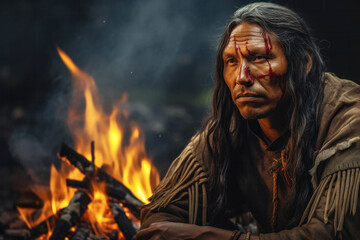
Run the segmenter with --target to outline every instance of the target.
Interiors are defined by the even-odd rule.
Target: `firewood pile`
[[[95,167],[94,146],[92,141],[92,160],[90,161],[65,144],[62,145],[58,156],[63,160],[67,161],[81,171],[86,177],[81,181],[70,179],[66,180],[67,187],[76,189],[77,190],[67,207],[63,208],[54,215],[48,218],[32,228],[28,228],[24,222],[19,218],[17,214],[0,211],[0,240],[5,239],[48,239],[52,240],[69,239],[77,240],[118,239],[124,239],[129,240],[134,238],[138,228],[140,213],[140,208],[144,203],[139,200],[130,190],[119,181],[108,174],[103,168]],[[93,184],[100,183],[105,184],[106,192],[108,196],[108,206],[111,211],[111,214],[119,229],[111,231],[107,236],[97,236],[95,232],[87,218],[87,212],[88,206],[93,200]],[[22,207],[36,208],[42,203],[36,202],[24,204]],[[49,229],[53,229],[51,233],[48,233]],[[35,211],[34,215],[39,214]]]

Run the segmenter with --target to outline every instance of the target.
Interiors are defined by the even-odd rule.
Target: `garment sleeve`
[[[294,228],[289,230],[284,230],[277,233],[260,234],[259,238],[262,240],[289,239],[295,240],[312,239],[359,239],[360,233],[360,210],[359,195],[360,173],[359,168],[353,168],[336,172],[323,178],[319,185],[315,190],[301,221],[300,226]]]
[[[157,188],[154,191],[153,195],[150,199],[150,203],[142,208],[141,215],[141,228],[145,228],[154,222],[166,221],[205,225],[206,221],[207,205],[206,192],[207,174],[195,149],[203,148],[202,147],[199,142],[199,135],[195,135],[180,155],[174,160],[169,169]]]
[[[176,202],[170,204],[164,208],[161,208],[153,210],[146,206],[142,208],[141,213],[141,229],[147,228],[151,223],[167,221],[174,222],[188,223],[188,201],[185,196],[183,198]]]
[[[314,217],[307,223],[289,230],[283,230],[277,233],[260,234],[259,236],[260,240],[281,240],[290,239],[295,240],[316,239],[335,239],[334,236],[333,218],[329,219],[328,223],[326,224],[321,220],[324,216],[324,208],[326,203],[326,198],[324,195],[320,200],[318,207],[316,208]]]

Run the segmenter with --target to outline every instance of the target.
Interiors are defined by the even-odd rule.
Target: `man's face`
[[[266,32],[259,25],[250,23],[241,23],[232,30],[230,37],[229,42],[225,48],[223,54],[224,69],[223,74],[224,79],[231,93],[234,102],[239,110],[241,115],[246,119],[256,119],[268,117],[272,114],[277,107],[284,94],[284,87],[285,83],[283,77],[287,70],[287,61],[280,44],[274,35]]]

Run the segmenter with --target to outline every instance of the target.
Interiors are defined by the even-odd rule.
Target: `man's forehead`
[[[239,37],[261,37],[265,32],[266,31],[259,29],[261,30],[247,30],[235,29],[231,32],[230,37],[230,38]]]
[[[256,42],[260,42],[258,41],[264,42],[264,38],[266,38],[267,37],[264,31],[233,31],[230,36],[229,41],[229,43],[234,42],[238,43],[245,42],[251,42],[249,41]]]
[[[267,31],[261,26],[255,23],[246,22],[242,22],[233,28],[230,34],[228,44],[229,42],[232,46],[232,43],[236,42],[236,44],[249,43],[251,42],[260,44],[262,42],[270,40],[271,37],[273,41],[277,38],[275,36]]]
[[[244,47],[247,49],[251,49],[250,48],[253,50],[256,49],[263,48],[265,43],[264,38],[263,39],[262,35],[251,35],[251,37],[247,36],[234,36],[230,38],[225,48],[226,49],[230,48],[231,49],[235,47],[235,46]]]

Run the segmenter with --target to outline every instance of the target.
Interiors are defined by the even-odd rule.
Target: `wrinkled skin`
[[[244,22],[235,27],[231,33],[229,41],[222,54],[224,66],[223,76],[231,94],[233,100],[243,118],[248,119],[256,119],[267,137],[272,141],[276,139],[287,130],[288,123],[288,119],[283,116],[289,107],[286,100],[285,89],[286,80],[283,76],[286,74],[288,65],[286,57],[280,44],[274,34],[266,32],[263,28],[256,24]]]
[[[287,70],[287,61],[281,46],[274,35],[266,33],[259,25],[244,22],[235,27],[230,36],[229,42],[225,48],[223,54],[224,67],[223,76],[226,83],[230,91],[234,102],[245,119],[257,119],[271,116],[284,94],[283,77]]]

